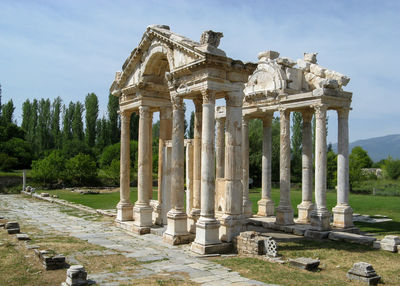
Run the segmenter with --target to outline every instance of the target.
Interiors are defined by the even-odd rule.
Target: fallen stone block
[[[65,256],[61,255],[62,254],[51,256],[53,255],[45,254],[43,255],[42,256],[42,263],[46,270],[54,270],[61,269],[65,268],[66,265],[65,260]]]
[[[23,233],[18,233],[20,234],[16,234],[16,238],[19,240],[31,240],[29,236],[27,234]]]
[[[71,265],[67,271],[67,276],[66,281],[61,284],[63,286],[83,286],[92,284],[90,280],[87,280],[87,274],[84,267],[81,265]]]
[[[377,275],[374,269],[371,264],[364,262],[356,262],[358,263],[354,263],[353,267],[350,269],[346,275],[350,280],[355,280],[366,283],[366,284],[371,285],[377,285],[381,278],[379,275]]]
[[[302,269],[308,270],[309,271],[313,271],[317,270],[321,260],[308,258],[302,257],[299,258],[295,259],[289,259],[290,264],[295,267]]]
[[[376,249],[380,249],[381,247],[380,241],[374,241],[373,244],[373,248]]]
[[[8,234],[16,234],[20,233],[20,228],[11,228],[7,229]]]
[[[330,231],[322,231],[310,230],[306,230],[304,234],[304,237],[312,239],[317,239],[319,240],[328,238]]]
[[[400,238],[397,236],[391,235],[387,235],[389,236],[385,236],[385,238],[381,240],[380,245],[381,249],[384,250],[392,252],[397,252],[397,248],[399,244],[400,246]]]
[[[26,245],[26,248],[29,250],[35,250],[39,249],[39,246],[37,245]]]
[[[48,193],[41,193],[40,196],[43,197],[50,197],[50,194]]]
[[[329,239],[337,241],[342,241],[372,246],[374,241],[376,241],[376,238],[357,234],[344,232],[338,232],[334,231],[336,232],[331,232],[329,235]]]
[[[17,222],[8,222],[5,224],[5,228],[7,229],[11,229],[20,228],[19,223]]]
[[[4,228],[5,227],[5,223],[0,223],[0,228]]]

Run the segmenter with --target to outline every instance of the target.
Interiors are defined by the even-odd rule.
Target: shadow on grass
[[[321,241],[315,241],[306,239],[302,239],[304,240],[294,242],[282,243],[280,246],[280,250],[287,251],[303,251],[307,250],[326,249],[331,250],[333,249],[338,250],[342,250],[352,252],[367,252],[376,251],[376,249],[373,249],[372,246],[356,244],[352,243],[336,241],[325,240]]]
[[[376,234],[379,235],[384,235],[399,234],[400,232],[400,222],[394,221],[390,221],[386,222],[382,222],[373,224],[364,222],[355,222],[355,225],[363,231]]]

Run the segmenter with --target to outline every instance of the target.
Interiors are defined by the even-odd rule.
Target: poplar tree
[[[301,182],[302,166],[302,122],[303,122],[302,118],[302,114],[299,112],[293,112],[292,121],[292,125],[291,129],[292,131],[291,144],[292,148],[291,165],[292,177],[293,181],[297,182]]]
[[[98,104],[98,99],[96,95],[97,94],[91,93],[86,96],[85,103],[86,115],[85,113],[86,125],[86,141],[89,147],[94,147],[96,139],[96,125],[98,114],[99,109]]]
[[[72,124],[75,111],[75,104],[71,101],[67,108],[64,104],[63,111],[63,136],[64,142],[68,140],[71,140],[73,136],[72,128]]]
[[[29,124],[31,120],[32,114],[32,104],[31,104],[29,99],[28,99],[23,103],[22,108],[22,122],[21,126],[27,133],[29,129]]]
[[[73,138],[80,140],[78,141],[82,141],[84,140],[83,123],[82,119],[84,110],[84,107],[82,103],[78,101],[78,102],[75,103],[75,109],[73,115],[72,126],[72,130]]]
[[[38,129],[39,147],[39,151],[40,153],[50,148],[50,139],[49,141],[50,135],[50,100],[41,99],[39,103],[38,114]]]
[[[53,148],[54,147],[58,149],[61,148],[61,144],[60,127],[60,119],[61,107],[62,101],[60,97],[56,97],[58,98],[55,98],[52,104],[51,117],[51,134]]]
[[[13,121],[13,115],[15,108],[12,99],[10,99],[7,103],[2,106],[2,117],[1,115],[2,122],[4,125],[11,124]]]
[[[110,94],[109,95],[107,108],[108,112],[108,121],[110,134],[111,144],[114,144],[120,141],[120,118],[118,113],[119,107],[119,98]],[[132,115],[131,120],[131,127],[132,125],[132,118],[134,122],[133,124],[135,125],[136,118]],[[131,140],[134,139],[131,136]]]

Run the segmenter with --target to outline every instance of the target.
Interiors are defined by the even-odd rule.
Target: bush
[[[389,157],[385,160],[384,168],[388,177],[391,179],[395,180],[399,178],[400,176],[400,160],[394,160],[393,158]]]
[[[31,174],[34,181],[41,182],[45,185],[59,184],[63,181],[64,177],[65,169],[65,159],[59,150],[54,150],[46,157],[40,160],[32,161],[32,172]]]
[[[92,159],[90,155],[80,153],[67,161],[66,164],[65,178],[74,185],[81,185],[93,183],[97,175],[96,162]]]

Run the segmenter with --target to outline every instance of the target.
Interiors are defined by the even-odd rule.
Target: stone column
[[[149,228],[152,224],[152,210],[149,204],[149,190],[151,187],[149,178],[151,175],[149,156],[149,149],[150,131],[149,124],[151,124],[150,109],[148,106],[139,106],[139,126],[138,159],[138,199],[133,209],[134,215],[134,224],[137,228],[137,232],[141,234],[148,233],[150,229]]]
[[[227,105],[226,108],[226,117],[225,162],[225,212],[221,218],[221,222],[220,237],[222,241],[231,242],[234,237],[239,234],[242,228],[243,218],[242,214],[243,204],[243,194],[242,177],[243,173],[242,164],[242,107],[243,89],[239,89],[236,91],[229,92],[226,98]]]
[[[354,226],[352,218],[353,211],[349,204],[349,137],[348,122],[349,108],[342,108],[337,110],[338,116],[338,147],[337,170],[337,205],[333,209],[333,227],[346,228],[352,227]]]
[[[309,110],[302,112],[303,125],[302,128],[302,202],[297,206],[298,210],[298,218],[296,222],[299,223],[306,224],[310,223],[310,216],[311,212],[314,208],[314,204],[312,202],[313,180],[313,172],[312,141],[312,129],[311,124],[313,112]]]
[[[217,118],[216,121],[216,174],[216,178],[224,178],[225,152],[225,118]]]
[[[23,184],[22,191],[26,191],[26,169],[24,169],[23,172]]]
[[[201,213],[196,225],[196,237],[191,247],[192,251],[203,254],[209,253],[220,243],[219,236],[219,221],[215,219],[215,155],[214,151],[215,121],[215,94],[207,90],[202,92],[203,97],[202,128],[201,169]]]
[[[316,125],[315,138],[315,199],[316,207],[311,213],[310,217],[311,221],[311,226],[315,229],[321,231],[328,230],[330,227],[330,214],[326,206],[326,186],[327,164],[327,155],[326,132],[326,118],[327,106],[320,104],[315,107]]]
[[[149,186],[150,184],[149,190],[148,197],[149,195],[149,200],[152,200],[153,188],[153,158],[152,133],[152,132],[153,112],[149,112],[149,115],[150,119],[148,124],[149,132],[149,145],[148,160],[150,163],[150,167]]]
[[[194,129],[193,148],[193,201],[192,199],[193,205],[191,211],[189,215],[188,224],[189,229],[191,233],[196,233],[196,223],[200,215],[200,205],[201,197],[200,199],[201,183],[201,154],[202,116],[202,99],[197,98],[193,100],[195,107]]]
[[[120,114],[121,122],[121,136],[120,167],[120,200],[117,206],[117,221],[129,221],[133,220],[133,216],[132,205],[130,201],[130,119],[131,113],[123,110]]]
[[[155,223],[161,225],[163,224],[163,215],[164,211],[162,209],[163,201],[164,199],[163,194],[164,193],[163,186],[163,176],[167,174],[165,174],[166,170],[164,170],[164,158],[165,156],[163,151],[164,147],[164,142],[171,139],[172,127],[172,109],[169,107],[160,107],[160,123],[159,146],[158,169],[158,204],[156,212],[157,212]]]
[[[243,163],[242,170],[242,178],[243,200],[243,208],[242,213],[243,211],[244,216],[248,218],[252,216],[252,203],[249,198],[249,129],[248,125],[249,121],[249,118],[243,115],[242,120],[242,165]]]
[[[293,218],[293,210],[291,205],[290,194],[290,111],[281,107],[280,112],[280,201],[279,205],[276,209],[276,224],[283,225],[290,225],[294,223]]]
[[[183,98],[176,96],[172,96],[173,113],[172,142],[172,153],[171,186],[171,205],[172,209],[168,212],[167,217],[168,222],[166,231],[164,233],[163,238],[165,242],[175,245],[189,242],[189,237],[187,229],[187,215],[184,206],[184,163],[184,119]]]
[[[274,216],[274,202],[271,197],[271,172],[272,150],[272,143],[271,126],[272,122],[273,114],[267,114],[265,118],[263,118],[263,136],[262,159],[262,194],[261,199],[258,203],[258,216]]]

